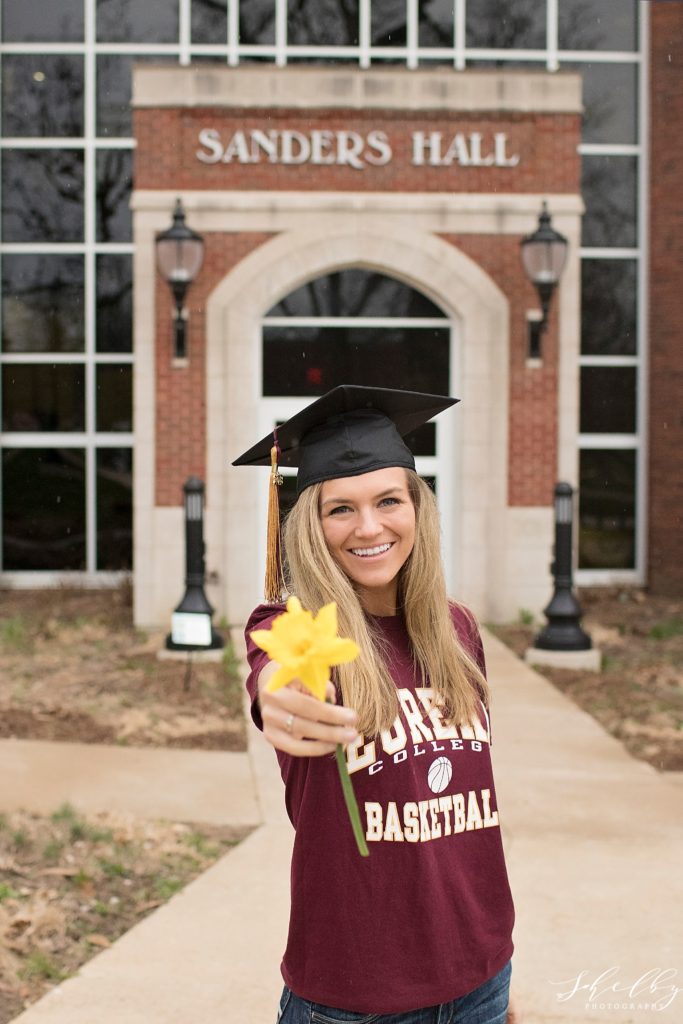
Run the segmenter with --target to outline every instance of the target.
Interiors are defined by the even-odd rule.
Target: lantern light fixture
[[[542,314],[541,320],[529,320],[529,355],[533,358],[540,358],[540,343],[541,335],[547,326],[550,303],[553,292],[558,283],[566,262],[568,247],[568,239],[553,228],[547,204],[544,200],[536,231],[521,240],[521,259],[527,276],[538,292]]]
[[[185,221],[185,212],[180,198],[177,198],[173,214],[173,223],[170,228],[157,234],[155,242],[157,269],[170,286],[175,302],[174,325],[174,354],[176,359],[184,359],[187,355],[187,344],[186,337],[187,315],[184,309],[184,302],[187,291],[201,269],[204,256],[204,241],[201,235],[189,228]]]

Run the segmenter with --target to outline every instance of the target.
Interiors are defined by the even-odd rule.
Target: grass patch
[[[0,622],[0,644],[8,650],[16,653],[23,652],[25,653],[31,650],[33,645],[33,639],[29,631],[26,620],[21,616],[18,615],[6,618]]]
[[[54,960],[47,954],[41,950],[34,950],[27,958],[25,963],[18,973],[22,979],[29,980],[35,978],[54,981],[60,981],[64,980],[69,976],[68,972],[62,970]]]
[[[683,618],[675,617],[658,623],[651,627],[648,635],[650,639],[659,640],[664,640],[669,639],[683,635]]]

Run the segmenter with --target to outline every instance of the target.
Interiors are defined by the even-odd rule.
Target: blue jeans
[[[404,1013],[384,1015],[358,1013],[326,1006],[301,999],[285,986],[282,995],[276,1024],[368,1024],[505,1024],[507,1014],[511,968],[510,961],[496,975],[471,992],[450,1002]]]

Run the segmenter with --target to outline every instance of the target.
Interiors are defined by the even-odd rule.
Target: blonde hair
[[[335,600],[338,607],[339,634],[354,638],[360,649],[360,655],[352,664],[339,666],[335,671],[345,704],[358,710],[358,730],[366,736],[374,736],[391,726],[398,713],[398,699],[395,685],[386,666],[383,641],[372,622],[365,614],[353,583],[333,559],[324,537],[319,508],[321,483],[304,489],[286,520],[283,537],[287,568],[287,589],[300,599],[304,607],[316,612],[325,604]],[[460,642],[452,623],[440,554],[440,526],[434,493],[414,471],[406,470],[408,489],[416,514],[414,549],[399,572],[398,604],[403,613],[413,652],[416,671],[425,683],[433,688],[436,702],[447,722],[466,724],[478,719],[479,697],[488,707],[490,692],[485,677],[474,660]]]

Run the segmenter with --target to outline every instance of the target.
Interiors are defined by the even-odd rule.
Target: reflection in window
[[[97,569],[111,571],[129,570],[132,566],[132,463],[133,453],[130,448],[98,448],[96,454],[97,480],[96,486],[97,502]]]
[[[239,11],[239,40],[241,44],[264,45],[275,44],[275,0],[250,0],[247,4],[241,3]]]
[[[36,150],[4,150],[2,164],[2,233],[4,242],[83,241],[83,153],[75,150]]]
[[[107,149],[98,152],[96,160],[97,174],[96,197],[97,240],[103,242],[123,242],[130,241],[132,237],[132,219],[129,205],[132,175],[132,151]]]
[[[581,266],[581,350],[583,355],[634,355],[637,348],[636,319],[637,315],[637,263],[633,260],[583,259]]]
[[[97,0],[97,40],[101,42],[178,42],[178,0],[101,0]]]
[[[388,327],[374,328],[333,326],[325,327],[263,327],[263,396],[309,396],[320,395],[340,383],[405,389],[442,394],[447,394],[450,333],[448,329]]]
[[[579,532],[579,568],[584,569],[633,569],[635,561],[636,452],[632,450],[600,450],[584,450],[580,453]]]
[[[3,507],[3,567],[5,571],[85,570],[86,549],[85,530],[85,454],[83,449],[21,448],[5,448],[2,453]]]
[[[420,47],[452,47],[454,43],[454,33],[453,0],[429,0],[419,5],[419,34],[418,39]]]
[[[85,425],[84,364],[7,364],[2,369],[2,430],[7,431],[21,432],[44,431],[82,431]]]
[[[382,47],[405,47],[407,40],[406,7],[406,0],[373,0],[371,7],[371,41],[373,46]]]
[[[582,433],[634,433],[636,429],[636,367],[596,366],[583,366],[581,372],[580,429]]]
[[[466,46],[476,48],[499,49],[541,49],[545,47],[546,26],[545,21],[546,5],[538,0],[477,0],[466,5]]]
[[[130,136],[132,132],[132,110],[130,105],[131,99],[132,71],[133,60],[139,60],[127,55],[104,54],[97,57],[97,135],[102,136]]]
[[[421,293],[400,281],[376,272],[353,268],[335,272],[310,281],[291,293],[272,308],[266,316],[329,317],[413,317],[444,318],[445,314],[438,306]]]
[[[559,0],[559,45],[561,49],[576,50],[593,50],[632,51],[638,49],[637,14],[638,4],[633,0]]]
[[[45,42],[84,41],[84,0],[54,0],[48,3],[42,0],[2,0],[2,33],[4,42]]]
[[[582,159],[582,194],[586,207],[583,223],[582,245],[596,247],[609,246],[616,247],[633,247],[637,245],[637,158],[628,156],[598,155],[584,155]]]
[[[221,0],[193,0],[191,14],[191,37],[193,43],[213,45],[227,41],[227,4]]]
[[[290,45],[329,45],[349,46],[358,44],[359,28],[359,9],[358,0],[288,0],[287,38]]]
[[[132,365],[103,364],[96,367],[96,428],[98,432],[132,431]]]
[[[84,351],[84,265],[82,256],[65,256],[53,254],[7,254],[2,258],[2,347],[5,352],[55,352]]]
[[[4,54],[2,62],[2,88],[3,92],[2,135],[19,137],[28,136],[83,136],[83,60],[82,56],[33,54],[28,55]]]
[[[132,257],[127,255],[99,254],[97,258],[97,296],[96,351],[101,352],[132,352]]]
[[[637,107],[638,67],[633,64],[563,63],[562,70],[581,73],[583,83],[583,103],[584,107],[582,141],[586,143],[602,143],[629,144],[637,142]]]

